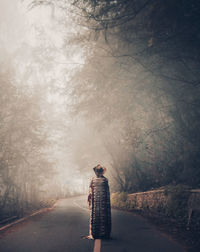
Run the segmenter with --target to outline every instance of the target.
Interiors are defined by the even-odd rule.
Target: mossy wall
[[[126,210],[135,210],[146,211],[167,216],[172,217],[185,223],[187,223],[188,215],[188,209],[192,198],[194,198],[194,193],[195,193],[195,200],[196,202],[197,197],[200,202],[200,192],[194,192],[195,190],[190,190],[187,186],[181,185],[174,186],[169,186],[156,190],[149,191],[145,192],[140,192],[131,194],[123,193],[115,193],[111,195],[111,203],[113,207]],[[192,204],[195,205],[194,201]]]

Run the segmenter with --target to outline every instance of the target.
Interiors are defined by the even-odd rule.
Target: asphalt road
[[[33,217],[23,222],[9,228],[7,231],[0,234],[0,252],[92,252],[94,249],[94,240],[86,240],[81,238],[82,235],[88,235],[88,227],[89,211],[87,210],[86,197],[81,196],[67,199],[59,200],[53,210]],[[112,239],[107,241],[101,241],[101,252],[109,252],[113,251],[118,252],[181,252],[186,251],[180,245],[165,235],[161,233],[146,220],[142,217],[121,211],[113,210],[112,213]]]

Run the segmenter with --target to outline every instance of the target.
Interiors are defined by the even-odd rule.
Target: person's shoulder
[[[107,182],[108,180],[104,175],[103,177]]]

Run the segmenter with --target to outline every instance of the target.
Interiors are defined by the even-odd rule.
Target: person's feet
[[[90,236],[82,236],[82,239],[86,239],[93,240],[95,239],[91,236],[93,235],[88,235]]]

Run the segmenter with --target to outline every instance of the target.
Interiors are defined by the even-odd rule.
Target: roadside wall
[[[114,207],[129,210],[137,210],[144,211],[167,216],[180,220],[185,223],[190,222],[190,218],[194,211],[200,211],[200,189],[196,189],[190,190],[187,187],[180,185],[176,186],[171,186],[166,188],[144,192],[132,193],[134,194],[117,193],[113,194],[111,200],[113,208]]]
[[[130,206],[136,210],[147,210],[158,211],[165,208],[166,207],[168,202],[168,198],[165,194],[165,191],[163,190],[156,190],[152,191],[142,192],[130,194],[127,195],[127,202]]]

